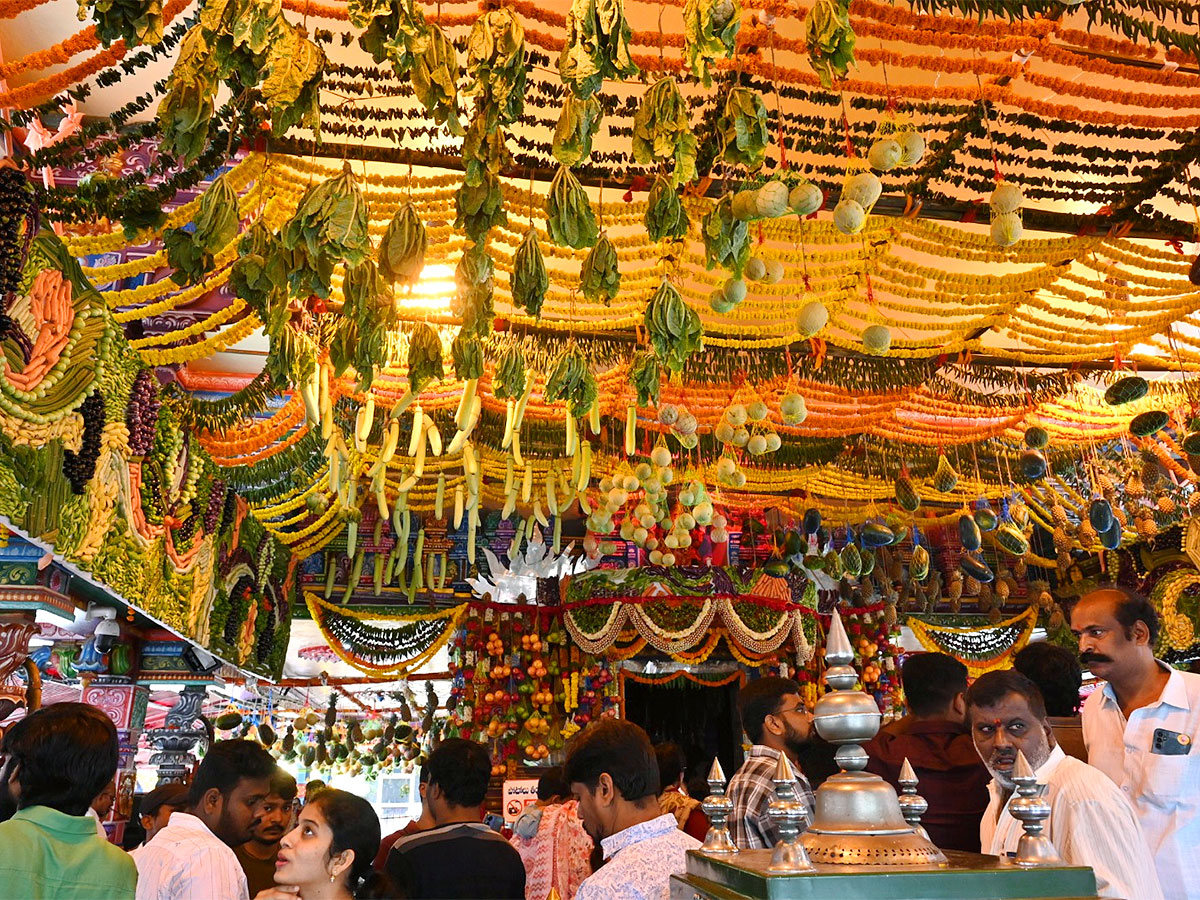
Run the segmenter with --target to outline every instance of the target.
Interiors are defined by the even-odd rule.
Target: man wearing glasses
[[[742,766],[729,783],[728,794],[733,803],[730,825],[732,837],[739,849],[761,849],[774,847],[779,837],[778,830],[767,814],[775,789],[773,779],[781,753],[787,755],[796,777],[797,795],[806,806],[805,828],[811,820],[814,804],[813,792],[808,780],[802,773],[797,760],[802,747],[809,741],[812,731],[812,715],[802,702],[800,686],[794,680],[777,677],[763,677],[749,683],[740,691],[739,708],[743,728],[752,745]]]

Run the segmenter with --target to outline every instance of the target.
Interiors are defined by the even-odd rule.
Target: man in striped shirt
[[[797,755],[812,733],[812,714],[801,700],[801,688],[794,680],[771,676],[750,681],[740,692],[739,707],[743,730],[753,744],[743,765],[730,781],[727,793],[733,803],[733,811],[729,820],[732,837],[739,849],[760,849],[773,847],[779,838],[778,830],[767,814],[775,789],[773,778],[781,754],[787,754],[796,776],[796,794],[806,806],[806,827],[811,820],[814,807],[813,791],[806,777],[801,773]]]

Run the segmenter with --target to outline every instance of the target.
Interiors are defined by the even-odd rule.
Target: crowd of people
[[[686,870],[686,853],[699,848],[709,826],[696,785],[689,791],[684,753],[674,744],[653,745],[642,727],[607,717],[585,727],[568,745],[565,766],[543,770],[536,796],[506,838],[481,821],[492,768],[484,745],[461,739],[445,739],[430,754],[420,772],[421,816],[385,838],[372,805],[358,796],[310,781],[299,805],[297,784],[259,744],[242,740],[217,742],[205,754],[188,785],[164,784],[144,796],[138,817],[146,839],[129,853],[98,837],[97,825],[113,802],[118,738],[112,722],[93,706],[63,702],[36,711],[9,728],[0,745],[0,879],[5,897],[38,900],[347,900],[351,898],[481,898],[544,900],[554,892],[563,900],[666,900],[672,874]],[[1200,677],[1168,668],[1152,654],[1159,625],[1153,606],[1137,594],[1109,587],[1086,595],[1072,610],[1071,625],[1079,640],[1079,655],[1041,643],[1018,653],[1014,669],[988,672],[970,683],[965,665],[940,653],[912,654],[901,667],[910,712],[867,743],[868,769],[896,785],[905,759],[914,766],[929,808],[923,824],[939,848],[1013,856],[1024,828],[1008,812],[1019,751],[1033,769],[1051,808],[1046,832],[1065,862],[1094,869],[1099,896],[1135,900],[1199,900],[1200,890],[1200,756],[1190,751],[1200,731]],[[798,683],[778,676],[751,680],[739,694],[741,725],[752,746],[728,785],[731,835],[740,849],[772,848],[780,835],[767,813],[779,759],[788,756],[809,823],[814,813],[814,792],[804,769],[819,741]],[[1105,682],[1078,713],[1082,663]]]

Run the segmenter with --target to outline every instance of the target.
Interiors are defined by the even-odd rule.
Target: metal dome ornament
[[[825,680],[830,689],[816,704],[813,724],[821,737],[837,747],[835,758],[842,770],[825,781],[816,792],[816,806],[812,823],[799,840],[813,863],[869,866],[945,863],[945,857],[918,829],[905,820],[896,791],[880,777],[863,771],[869,760],[861,745],[878,732],[882,715],[873,697],[854,689],[859,673],[851,666],[854,654],[840,616],[835,608],[827,639]]]

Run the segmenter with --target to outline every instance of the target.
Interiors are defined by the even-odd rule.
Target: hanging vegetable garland
[[[632,147],[634,161],[646,165],[663,161],[670,165],[670,178],[672,186],[691,182],[696,174],[697,140],[690,127],[687,106],[674,79],[665,76],[647,90],[634,117]]]
[[[202,195],[193,230],[189,231],[180,228],[170,229],[162,236],[168,262],[175,270],[170,277],[179,285],[198,284],[213,267],[213,257],[237,237],[239,225],[238,216],[238,196],[227,177],[222,175],[216,179]]]
[[[644,314],[643,323],[649,335],[651,345],[660,361],[674,374],[681,373],[690,355],[703,348],[703,328],[697,314],[684,301],[673,285],[664,278],[650,301]]]
[[[606,78],[618,80],[635,77],[640,73],[637,65],[633,62],[629,45],[632,35],[632,30],[625,18],[622,0],[573,0],[566,22],[566,39],[557,65],[563,83],[569,86],[575,96],[584,99],[592,97],[601,87]]]
[[[736,0],[687,0],[684,6],[685,48],[687,65],[692,74],[698,78],[706,88],[712,85],[710,66],[714,60],[733,58],[742,14],[741,4]]]

